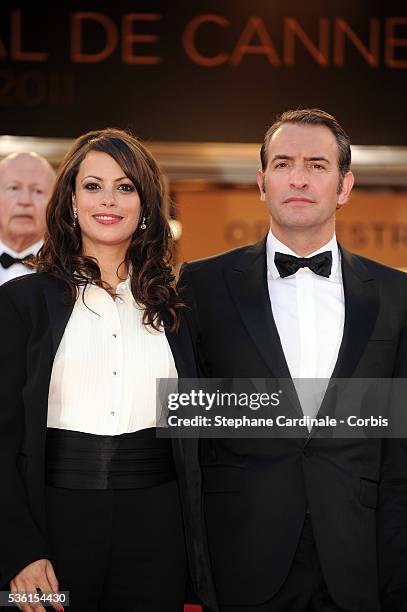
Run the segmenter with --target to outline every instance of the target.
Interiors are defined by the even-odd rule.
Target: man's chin
[[[308,215],[303,213],[299,213],[294,216],[294,215],[290,218],[284,220],[284,225],[287,229],[291,228],[293,229],[300,228],[310,228],[318,226],[321,224],[321,221],[310,215]]]
[[[36,229],[36,224],[33,218],[27,217],[19,217],[12,219],[9,225],[9,232],[12,234],[20,234],[33,233]]]
[[[13,248],[18,247],[22,244],[29,246],[36,243],[41,239],[42,235],[36,226],[34,222],[28,223],[16,223],[12,222],[3,232],[0,232],[0,239],[6,244]]]

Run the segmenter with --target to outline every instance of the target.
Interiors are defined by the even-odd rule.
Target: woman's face
[[[126,177],[122,169],[112,157],[104,152],[90,151],[81,163],[75,182],[75,196],[72,201],[77,210],[78,222],[82,235],[83,253],[89,254],[100,246],[122,246],[126,250],[137,227],[139,220],[141,204],[137,190],[130,179]]]

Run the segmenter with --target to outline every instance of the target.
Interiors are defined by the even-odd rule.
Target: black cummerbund
[[[145,429],[134,433],[121,434],[116,436],[98,435],[60,429],[48,428],[46,446],[46,484],[50,486],[74,489],[135,489],[154,486],[176,479],[176,475],[172,453],[171,440],[156,437],[156,428]]]

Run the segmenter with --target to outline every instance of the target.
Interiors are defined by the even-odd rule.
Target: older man
[[[12,278],[32,272],[29,268],[24,265],[25,258],[32,254],[36,254],[41,245],[45,229],[45,212],[55,181],[55,172],[46,159],[34,153],[19,153],[10,155],[0,161],[0,285]]]

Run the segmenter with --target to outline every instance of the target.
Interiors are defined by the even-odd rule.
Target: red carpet
[[[201,612],[201,606],[193,605],[186,605],[184,608],[184,612]]]

